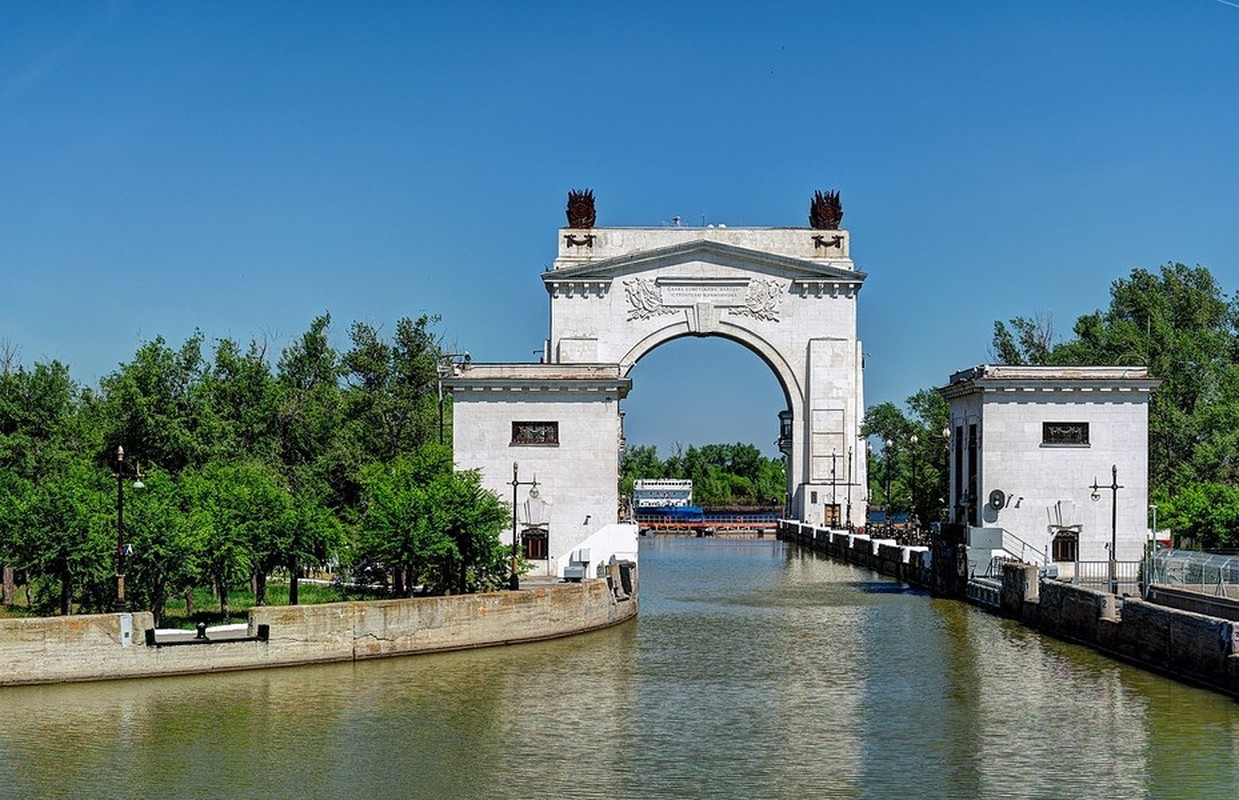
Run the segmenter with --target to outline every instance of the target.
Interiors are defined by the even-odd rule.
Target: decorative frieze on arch
[[[758,278],[744,279],[685,279],[634,277],[623,281],[626,297],[629,304],[628,321],[649,319],[653,317],[678,313],[683,309],[706,304],[719,309],[725,313],[753,317],[761,320],[778,321],[779,308],[790,284],[773,279]]]
[[[591,228],[594,240],[587,250],[561,244],[559,259],[541,276],[551,299],[551,334],[545,346],[545,361],[566,364],[618,364],[625,376],[640,357],[664,342],[682,336],[721,336],[741,343],[768,364],[787,395],[787,409],[771,409],[772,437],[786,443],[791,511],[803,519],[821,522],[827,517],[821,499],[845,494],[838,484],[840,454],[858,451],[859,426],[863,411],[862,363],[856,333],[856,300],[866,275],[852,264],[848,231],[831,231],[830,246],[824,246],[806,229],[680,228],[641,229]],[[863,456],[845,470],[853,505],[838,517],[864,521],[865,487]],[[790,437],[778,426],[781,412],[785,429],[790,411]]]

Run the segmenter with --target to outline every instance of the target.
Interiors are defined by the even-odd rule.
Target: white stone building
[[[1059,367],[982,365],[953,374],[948,385],[940,390],[950,404],[950,520],[970,527],[969,544],[982,555],[969,557],[984,570],[987,550],[1046,565],[1057,564],[1060,575],[1070,576],[1076,561],[1109,562],[1111,538],[1116,540],[1115,559],[1132,562],[1142,557],[1148,536],[1148,406],[1151,392],[1160,382],[1149,378],[1145,367]]]
[[[443,383],[452,392],[454,449],[457,468],[480,470],[484,485],[511,503],[515,491],[517,522],[524,555],[532,563],[532,575],[562,577],[574,551],[591,576],[612,558],[636,561],[636,525],[618,524],[618,461],[623,433],[618,405],[632,384],[615,365],[471,364]],[[511,530],[501,538],[510,543]]]
[[[540,364],[459,365],[442,385],[451,392],[456,464],[461,469],[481,469],[485,486],[510,499],[513,462],[518,462],[520,481],[539,480],[540,497],[550,503],[549,521],[517,520],[534,534],[525,548],[537,571],[560,576],[569,562],[586,562],[590,572],[612,556],[636,558],[636,527],[618,523],[618,462],[623,439],[620,403],[630,388],[629,373],[641,357],[666,342],[684,336],[719,336],[746,347],[766,363],[785,394],[786,407],[770,410],[788,466],[788,513],[798,519],[838,526],[866,519],[866,464],[858,432],[864,412],[861,346],[856,337],[856,302],[865,275],[852,265],[848,231],[786,228],[561,228],[556,261],[541,276],[551,304],[550,331]],[[527,488],[518,486],[518,517]]]
[[[863,414],[863,361],[856,333],[857,297],[866,276],[851,261],[849,231],[787,228],[667,227],[560,229],[558,258],[541,277],[551,298],[551,329],[542,360],[552,363],[616,363],[625,376],[641,358],[661,344],[683,336],[721,336],[746,347],[765,362],[785,393],[786,409],[771,409],[786,428],[778,432],[788,463],[788,509],[791,516],[820,524],[861,523],[865,518],[865,459],[858,437]]]

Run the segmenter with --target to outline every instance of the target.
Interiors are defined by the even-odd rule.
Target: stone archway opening
[[[722,337],[695,337],[683,336],[663,342],[645,352],[625,373],[633,382],[633,389],[623,404],[629,438],[640,443],[705,443],[709,441],[742,441],[756,445],[767,455],[776,455],[780,413],[791,410],[789,392],[776,371],[757,354],[738,342]],[[642,420],[637,431],[632,428],[637,414],[647,417],[662,416],[670,407],[667,423],[651,424],[651,420]],[[671,435],[666,427],[677,419],[693,426],[681,434]]]
[[[790,415],[787,391],[772,368],[747,347],[722,337],[682,337],[661,343],[644,354],[627,374],[634,384],[623,405],[626,456],[639,447],[653,446],[657,457],[663,463],[693,447],[709,445],[751,445],[762,458],[778,461],[784,474],[776,495],[770,496],[768,483],[760,498],[757,493],[741,495],[721,504],[727,507],[760,506],[765,511],[785,512],[787,502],[786,457],[779,445],[781,419]]]

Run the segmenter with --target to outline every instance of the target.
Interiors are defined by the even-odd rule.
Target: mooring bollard
[[[197,634],[195,638],[199,640],[207,640],[206,631],[206,624],[203,622],[199,622],[196,627],[197,627]]]

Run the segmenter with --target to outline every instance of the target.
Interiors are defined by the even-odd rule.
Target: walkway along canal
[[[641,612],[637,620],[576,638],[407,658],[164,679],[0,688],[0,782],[10,797],[120,797],[701,798],[1189,798],[1233,797],[1239,774],[1239,705],[1048,637],[964,603],[940,600],[862,568],[775,540],[645,537],[641,541]]]
[[[985,608],[1067,641],[1089,645],[1104,653],[1175,678],[1239,696],[1239,623],[1126,596],[1120,596],[1039,577],[1036,565],[1004,563],[1001,578],[980,581],[965,574],[966,558],[956,545],[937,539],[931,547],[901,547],[891,541],[794,522],[781,522],[778,537],[851,563],[868,567],[911,584],[932,589],[941,596],[969,600]]]

